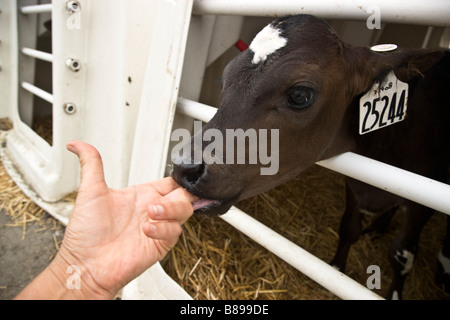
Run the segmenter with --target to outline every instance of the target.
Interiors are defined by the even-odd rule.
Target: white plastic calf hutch
[[[64,195],[76,190],[79,182],[78,160],[64,148],[69,140],[78,139],[91,143],[99,149],[104,160],[107,183],[116,188],[161,178],[166,173],[170,134],[175,127],[191,128],[193,118],[208,121],[215,112],[214,108],[199,103],[205,69],[219,58],[240,39],[247,41],[274,16],[298,13],[307,13],[333,20],[332,24],[346,41],[362,45],[373,45],[383,38],[383,29],[371,31],[364,25],[370,14],[371,1],[217,0],[82,0],[75,1],[55,0],[0,0],[0,116],[10,118],[14,125],[1,150],[3,162],[12,178],[34,201],[62,222],[67,223],[72,208],[60,201]],[[239,210],[233,208],[221,218],[238,228],[245,225],[243,232],[311,278],[343,299],[376,299],[380,297]],[[450,186],[394,168],[348,152],[319,164],[431,207],[450,215]],[[401,23],[427,26],[419,44],[425,47],[431,44],[448,47],[450,18],[450,2],[443,0],[390,1],[375,1],[381,12],[381,23]],[[158,264],[123,288],[122,299],[192,299]],[[50,145],[30,128],[36,113],[53,115],[53,139]],[[48,79],[41,79],[38,65],[47,69]],[[44,34],[52,51],[41,49]],[[51,31],[44,28],[44,22],[51,20]]]

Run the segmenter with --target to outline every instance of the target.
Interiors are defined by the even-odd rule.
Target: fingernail
[[[156,231],[156,226],[152,224],[151,223],[149,231],[152,233],[155,233]]]
[[[68,143],[67,142],[66,149],[69,151],[73,153],[76,153],[77,150],[76,149],[74,145],[73,147],[72,141]]]
[[[155,216],[161,216],[163,214],[164,210],[164,208],[160,205],[153,205],[153,209],[155,214]]]

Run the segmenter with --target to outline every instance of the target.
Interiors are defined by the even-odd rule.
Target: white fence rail
[[[346,0],[320,0],[322,1],[310,0],[301,1],[295,0],[285,0],[281,1],[265,0],[195,0],[193,11],[196,14],[213,15],[233,15],[256,16],[280,16],[294,14],[310,14],[319,16],[326,19],[357,20],[366,20],[374,10],[380,10],[381,17],[383,22],[416,24],[417,25],[449,26],[450,6],[450,2],[446,0],[422,1],[424,0],[380,0],[376,1],[370,0],[362,0],[358,1]]]
[[[23,14],[31,14],[48,13],[52,11],[53,7],[53,5],[51,4],[40,4],[36,5],[25,6],[20,8],[20,12]]]
[[[22,48],[22,53],[25,55],[38,59],[52,63],[53,61],[53,55],[49,53],[44,52],[29,48]]]
[[[264,247],[319,284],[342,299],[351,300],[381,300],[381,297],[360,284],[336,269],[274,231],[235,207],[232,207],[227,213],[221,216],[222,219]]]
[[[51,104],[53,104],[53,95],[31,84],[26,82],[22,82],[21,87],[22,85],[22,88],[35,95],[50,103]]]

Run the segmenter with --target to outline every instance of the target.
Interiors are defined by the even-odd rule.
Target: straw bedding
[[[22,241],[26,239],[27,225],[31,223],[37,223],[40,227],[36,232],[52,231],[55,244],[55,249],[58,250],[61,240],[57,239],[54,231],[57,230],[63,233],[63,227],[58,221],[54,219],[25,195],[9,176],[0,160],[0,214],[7,214],[10,218],[10,222],[5,226],[22,228]],[[3,143],[4,137],[8,131],[12,128],[11,122],[7,119],[0,119],[0,142]],[[47,126],[43,125],[41,129],[48,135],[48,131]]]
[[[194,216],[184,226],[184,230],[177,245],[162,262],[165,271],[195,299],[336,299],[338,298],[262,247],[251,240],[217,217]],[[331,260],[338,241],[337,228],[344,209],[344,177],[321,167],[315,166],[298,177],[266,193],[241,202],[237,206],[266,225],[325,261]],[[435,284],[436,257],[444,238],[446,220],[444,214],[435,214],[424,229],[415,266],[408,277],[404,292],[404,299],[449,299],[450,295],[444,293],[441,287]],[[369,234],[363,236],[350,252],[347,268],[347,275],[364,285],[370,274],[365,273],[369,265],[378,265],[381,270],[381,289],[375,291],[382,296],[388,288],[391,271],[386,257],[388,247],[401,223],[401,215],[397,214],[394,218],[387,233],[377,238]],[[11,227],[21,227],[25,238],[27,223],[39,223],[43,217],[49,218],[45,212],[24,196],[11,180],[2,165],[0,167],[0,209],[12,217]],[[368,226],[374,217],[365,217],[364,225]],[[58,223],[54,221],[55,228]]]

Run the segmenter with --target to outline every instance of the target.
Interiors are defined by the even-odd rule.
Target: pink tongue
[[[216,200],[212,200],[200,198],[199,199],[192,203],[193,209],[194,211],[204,207],[212,203],[216,202]]]

